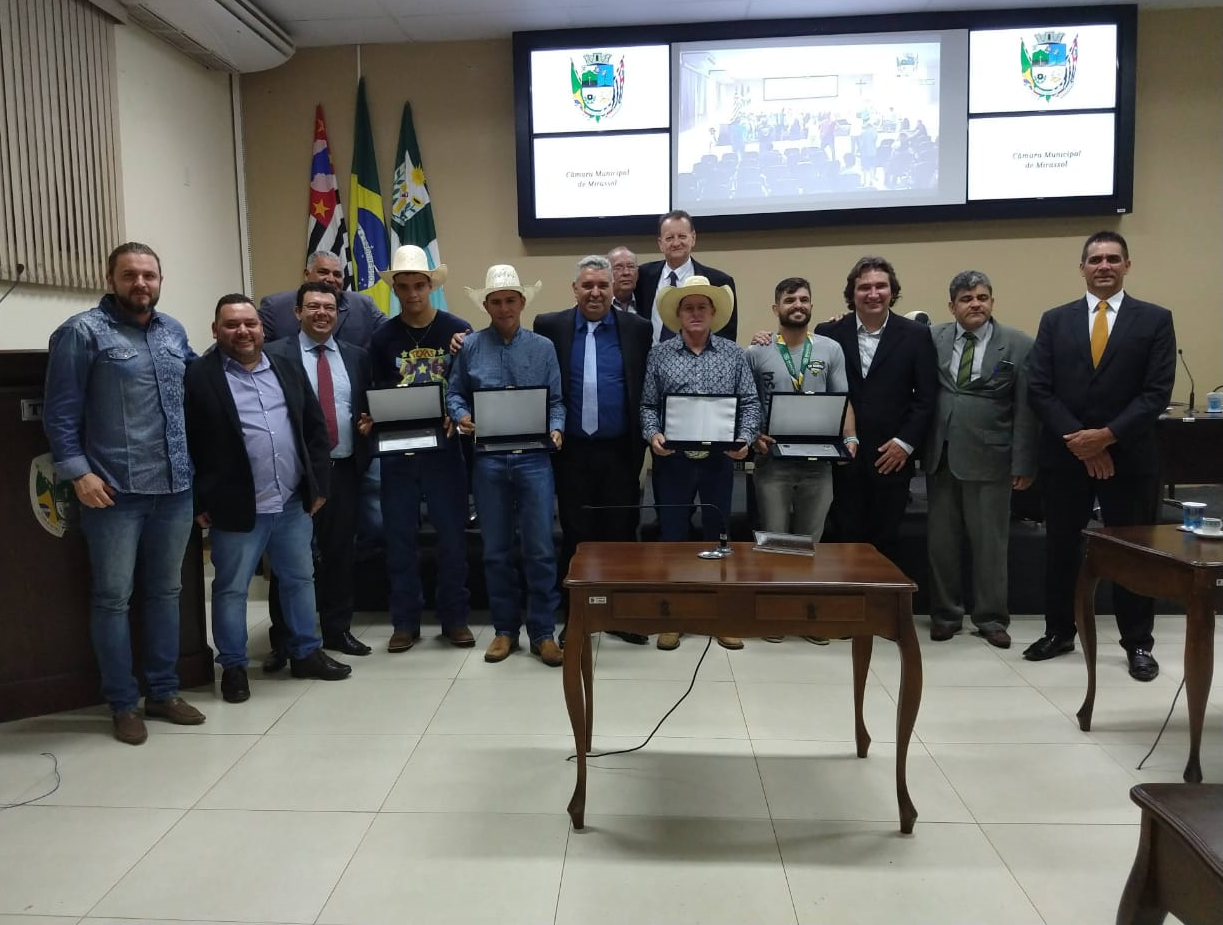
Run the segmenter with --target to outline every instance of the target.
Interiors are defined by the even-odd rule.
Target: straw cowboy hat
[[[482,309],[485,298],[492,292],[503,291],[516,291],[522,295],[528,306],[542,287],[542,282],[538,281],[532,286],[525,286],[521,284],[517,270],[512,265],[494,265],[487,270],[484,288],[476,289],[465,287],[466,291],[476,306]]]
[[[711,332],[715,333],[719,331],[729,322],[734,306],[734,293],[730,286],[713,286],[705,276],[693,275],[675,287],[667,286],[662,288],[659,293],[657,303],[659,315],[662,322],[669,330],[678,333],[681,327],[678,317],[679,304],[686,297],[694,295],[703,295],[709,298],[714,308],[714,313],[711,323]]]
[[[380,273],[381,278],[390,286],[394,286],[394,275],[401,273],[419,273],[429,277],[432,289],[443,285],[447,277],[447,266],[443,263],[432,269],[429,267],[428,254],[421,248],[414,245],[405,245],[396,249],[393,256],[391,268]]]

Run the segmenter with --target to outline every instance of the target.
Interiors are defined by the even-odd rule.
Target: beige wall
[[[741,300],[741,341],[756,327],[770,326],[772,286],[779,278],[798,274],[812,278],[818,316],[837,310],[846,271],[863,252],[881,252],[895,263],[904,289],[900,309],[945,313],[947,280],[968,266],[986,271],[995,281],[1000,319],[1034,332],[1042,309],[1078,296],[1083,290],[1077,268],[1080,240],[1099,227],[1116,227],[1129,239],[1134,266],[1129,281],[1133,294],[1166,304],[1177,313],[1178,339],[1203,391],[1223,380],[1223,305],[1215,278],[1223,232],[1223,9],[1144,12],[1140,15],[1135,203],[1133,214],[1122,218],[856,227],[699,235],[699,257],[735,275]],[[510,42],[364,46],[359,61],[366,77],[384,195],[388,191],[402,103],[411,101],[434,206],[442,256],[453,281],[447,289],[450,307],[481,327],[483,318],[462,293],[462,285],[479,285],[489,263],[514,262],[526,279],[544,279],[545,288],[531,310],[548,311],[572,305],[568,286],[575,258],[619,243],[608,239],[522,240],[517,237]],[[314,105],[323,103],[341,191],[346,191],[351,152],[357,49],[305,49],[279,69],[242,78],[255,290],[260,296],[299,281],[305,244],[306,176]],[[657,257],[655,240],[643,237],[626,241],[645,259]],[[1184,398],[1189,385],[1182,379],[1176,397]]]
[[[230,78],[204,68],[136,26],[120,26],[116,28],[117,94],[125,239],[146,242],[160,254],[165,275],[161,307],[186,325],[193,345],[200,351],[211,342],[210,323],[217,294],[242,289]],[[0,308],[10,318],[21,317],[21,324],[0,326],[0,349],[46,349],[48,336],[66,317],[96,304],[101,292],[42,286],[19,286]]]

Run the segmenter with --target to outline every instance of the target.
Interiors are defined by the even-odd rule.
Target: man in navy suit
[[[1123,236],[1104,230],[1086,239],[1079,269],[1086,283],[1086,296],[1044,312],[1029,358],[1029,402],[1043,424],[1038,459],[1045,494],[1047,549],[1045,634],[1023,652],[1025,659],[1039,662],[1074,650],[1074,594],[1081,558],[1081,535],[1097,500],[1105,526],[1155,524],[1158,504],[1158,465],[1155,429],[1159,415],[1167,408],[1175,378],[1176,345],[1171,311],[1126,294],[1123,283],[1131,265]],[[1160,670],[1153,656],[1154,601],[1114,585],[1114,601],[1117,623],[1132,678],[1150,682]]]
[[[317,251],[309,256],[302,281],[328,283],[339,293],[338,316],[333,335],[336,340],[351,343],[368,350],[373,332],[389,320],[369,296],[355,292],[344,292],[344,269],[339,257],[330,251]],[[264,331],[265,342],[269,343],[297,334],[300,327],[296,311],[298,290],[287,290],[265,296],[260,302],[258,312]]]
[[[860,444],[856,456],[848,464],[834,468],[834,491],[830,519],[831,537],[839,542],[869,542],[896,562],[900,527],[908,501],[910,482],[915,466],[912,454],[924,444],[934,414],[938,390],[937,356],[928,326],[895,313],[892,308],[900,296],[900,284],[892,264],[880,256],[864,256],[849,272],[843,294],[848,312],[838,320],[817,325],[814,332],[839,342],[844,353],[850,400],[853,407]]]
[[[366,439],[358,432],[358,419],[367,409],[366,391],[372,378],[369,354],[361,348],[334,338],[338,319],[337,292],[326,282],[306,282],[296,292],[296,318],[301,329],[297,336],[282,339],[264,347],[267,354],[282,357],[301,369],[319,400],[329,429],[334,431],[334,442],[330,449],[331,477],[329,500],[313,517],[313,535],[318,558],[315,565],[316,600],[324,647],[349,655],[366,656],[372,650],[352,635],[354,549],[360,479],[370,460]],[[288,632],[279,602],[278,580],[273,573],[269,596],[271,654],[264,660],[264,672],[275,672],[284,667],[288,659],[286,643]]]
[[[558,571],[563,576],[578,543],[589,540],[635,542],[639,518],[640,480],[646,445],[638,426],[641,394],[652,335],[649,323],[633,312],[613,312],[613,270],[609,259],[592,254],[579,261],[573,286],[575,307],[537,316],[533,330],[549,339],[556,348],[566,409],[566,431],[562,449],[552,457],[563,539]],[[612,632],[627,641],[643,645],[648,640],[639,634]],[[587,506],[626,506],[624,510],[585,510]]]
[[[662,216],[659,223],[658,245],[665,259],[640,265],[633,306],[637,313],[650,320],[653,327],[653,343],[675,336],[662,322],[655,303],[662,288],[678,286],[691,276],[704,276],[712,287],[729,286],[735,298],[729,321],[719,331],[718,335],[734,342],[737,332],[737,296],[733,277],[715,268],[704,265],[691,257],[696,241],[696,232],[691,215],[683,210],[675,210]]]

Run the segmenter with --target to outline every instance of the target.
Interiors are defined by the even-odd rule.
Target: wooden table
[[[1190,725],[1190,752],[1183,779],[1192,783],[1201,782],[1200,741],[1213,672],[1216,587],[1223,586],[1223,540],[1204,540],[1179,530],[1175,525],[1086,528],[1086,550],[1076,589],[1075,619],[1086,662],[1088,683],[1085,699],[1077,714],[1081,730],[1090,731],[1096,688],[1096,626],[1094,606],[1095,589],[1099,579],[1108,578],[1139,594],[1179,601],[1186,606],[1186,642],[1184,656],[1184,674]]]
[[[732,543],[733,555],[716,561],[698,558],[697,553],[711,548],[708,543],[580,543],[564,584],[570,591],[570,608],[563,673],[565,697],[577,749],[577,782],[568,809],[576,829],[584,826],[587,766],[586,757],[593,735],[593,670],[589,634],[610,628],[640,633],[679,632],[715,636],[819,635],[832,638],[852,637],[855,733],[858,758],[865,758],[871,741],[863,720],[864,689],[875,635],[897,642],[901,655],[901,680],[897,715],[896,782],[901,832],[910,833],[917,817],[906,784],[907,750],[920,703],[922,680],[920,649],[912,618],[912,595],[917,587],[891,562],[871,546],[862,544],[820,544],[814,557],[757,552],[747,543]]]

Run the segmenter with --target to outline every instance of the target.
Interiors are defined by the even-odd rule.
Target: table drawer
[[[617,618],[647,618],[668,617],[717,619],[717,595],[713,592],[700,592],[673,594],[654,592],[634,593],[616,593],[612,599],[612,613]]]
[[[757,620],[777,620],[807,623],[830,622],[864,622],[866,618],[866,599],[864,595],[812,595],[763,593],[755,597],[755,614]]]

